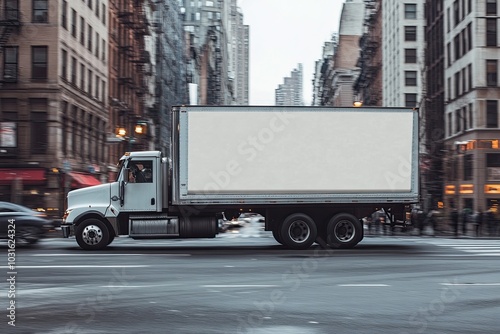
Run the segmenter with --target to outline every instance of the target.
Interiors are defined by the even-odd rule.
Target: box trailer
[[[361,219],[383,209],[391,226],[405,221],[409,205],[419,201],[418,172],[418,112],[410,108],[367,108],[234,106],[180,106],[172,108],[171,119],[172,145],[167,156],[158,151],[128,152],[120,159],[118,176],[115,182],[72,191],[68,195],[68,209],[65,214],[62,226],[65,238],[75,234],[78,244],[85,249],[100,249],[111,243],[115,236],[128,236],[135,239],[146,238],[213,238],[218,234],[217,220],[224,214],[229,220],[243,212],[255,212],[265,217],[265,231],[271,231],[276,241],[291,249],[304,249],[316,242],[336,248],[352,248],[363,239],[363,225]]]

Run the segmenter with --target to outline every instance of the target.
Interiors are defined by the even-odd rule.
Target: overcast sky
[[[314,73],[315,61],[321,58],[324,42],[331,40],[332,33],[338,32],[339,20],[344,0],[239,0],[239,5],[242,10],[244,23],[250,26],[250,85],[249,96],[251,105],[274,105],[274,98],[275,90],[299,63],[303,64],[304,75],[303,80],[304,102],[308,106],[312,101],[312,81]]]

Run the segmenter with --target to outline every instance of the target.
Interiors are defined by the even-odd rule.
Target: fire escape
[[[18,32],[21,26],[20,18],[21,14],[18,8],[18,3],[14,1],[7,1],[2,9],[0,13],[0,53],[3,53],[5,45],[7,44],[12,33]],[[4,64],[2,79],[0,82],[13,82],[17,81],[17,63],[15,67],[10,68],[4,58]]]
[[[212,105],[225,104],[223,103],[222,84],[222,62],[223,62],[219,39],[217,35],[217,31],[218,31],[216,26],[211,26],[207,33],[208,46],[210,50],[212,50],[213,61],[213,65],[209,67],[208,89],[207,104]]]

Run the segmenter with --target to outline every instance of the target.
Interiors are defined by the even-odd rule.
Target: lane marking
[[[253,284],[255,285],[249,284],[243,284],[239,285],[203,285],[200,287],[213,288],[237,288],[256,287],[278,287],[278,285],[263,285]]]
[[[500,283],[440,283],[441,285],[450,286],[500,286]]]
[[[191,256],[191,254],[182,253],[180,254],[174,254],[170,253],[164,254],[147,254],[133,253],[129,254],[125,253],[121,254],[111,253],[108,254],[104,253],[97,253],[99,254],[94,253],[90,254],[91,253],[83,254],[64,254],[51,253],[47,254],[33,254],[29,256],[44,257],[48,257],[69,256],[91,256],[93,257],[101,255],[104,256]]]
[[[16,269],[34,269],[55,268],[137,268],[152,267],[149,265],[50,265],[32,266],[16,265]],[[4,269],[8,269],[10,267],[6,266],[1,266],[0,268]]]
[[[391,285],[386,284],[338,284],[338,286],[347,287],[387,287]]]

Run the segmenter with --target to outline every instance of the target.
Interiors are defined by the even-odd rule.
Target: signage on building
[[[0,122],[0,147],[7,148],[13,148],[17,147],[16,132],[16,123],[14,122]]]

